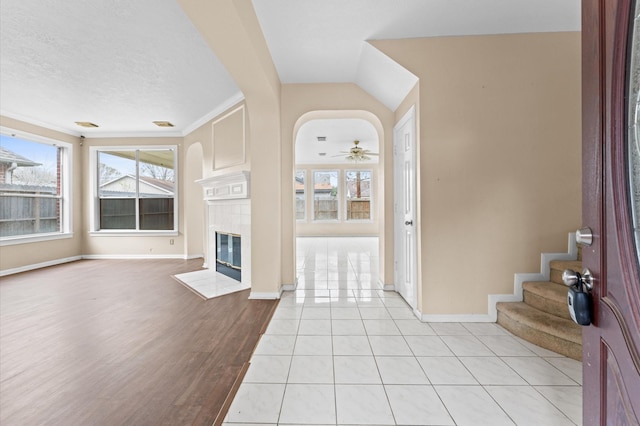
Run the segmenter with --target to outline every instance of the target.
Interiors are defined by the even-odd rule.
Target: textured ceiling
[[[0,5],[0,114],[71,133],[95,136],[144,135],[184,135],[242,97],[236,84],[213,54],[175,0],[67,0],[58,2],[37,0],[1,0]],[[575,31],[580,29],[580,0],[252,0],[276,68],[283,83],[354,82],[393,110],[415,82],[415,77],[365,41],[374,39],[550,31]],[[150,122],[165,119],[176,125],[173,129],[158,128]],[[96,130],[76,127],[74,121],[88,121],[100,125]]]
[[[119,0],[101,1],[67,0],[58,2],[35,0],[3,0],[0,4],[0,107],[4,115],[40,122],[48,127],[73,130],[84,133],[170,133],[183,130],[229,100],[239,95],[239,89],[209,48],[175,0]],[[74,121],[88,121],[100,125],[98,129],[83,129],[75,127]],[[167,120],[175,125],[176,129],[160,129],[151,122],[157,120]]]

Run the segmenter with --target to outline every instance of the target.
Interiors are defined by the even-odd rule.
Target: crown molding
[[[230,97],[224,101],[218,106],[213,110],[190,125],[185,127],[182,132],[182,136],[186,136],[205,124],[216,117],[223,113],[245,99],[244,94],[240,91]]]
[[[157,131],[126,131],[122,132],[98,131],[89,131],[85,132],[58,126],[50,123],[13,113],[0,109],[0,115],[5,117],[23,122],[76,137],[84,136],[88,138],[136,138],[151,137],[155,138],[174,137],[184,137],[245,99],[243,92],[238,92],[224,101],[214,109],[193,123],[185,127],[182,131],[175,129],[160,129]]]
[[[12,113],[5,110],[0,109],[0,115],[5,117],[41,127],[46,129],[63,133],[72,136],[77,137],[81,137],[81,132],[68,128],[57,126],[53,124],[38,120],[28,117],[17,114]]]

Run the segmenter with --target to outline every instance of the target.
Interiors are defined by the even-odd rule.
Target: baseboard
[[[189,260],[205,257],[202,255],[81,255],[71,257],[53,260],[36,264],[26,265],[21,267],[3,270],[0,270],[0,276],[10,275],[56,265],[85,259],[90,260],[106,260],[149,259],[172,259]],[[206,264],[202,267],[206,268]]]
[[[420,321],[425,322],[441,323],[454,322],[464,322],[468,323],[477,322],[496,322],[491,319],[490,315],[484,314],[424,314],[418,315],[420,311],[414,311],[414,312]]]
[[[186,259],[184,255],[118,255],[109,254],[105,255],[83,255],[81,259],[96,260],[130,260],[153,259],[158,260],[163,259],[184,260]]]
[[[294,284],[283,284],[282,287],[282,291],[295,291],[297,288],[298,283],[298,279],[296,277]]]
[[[17,273],[24,272],[47,267],[80,260],[84,258],[81,256],[74,256],[72,257],[62,258],[36,264],[33,264],[20,267],[3,270],[0,271],[0,276],[12,275]]]
[[[496,304],[499,302],[519,302],[523,301],[523,291],[522,286],[524,282],[533,281],[549,281],[550,277],[550,262],[554,260],[576,260],[578,252],[575,233],[568,233],[568,248],[567,253],[541,253],[540,273],[518,273],[514,274],[514,290],[513,294],[492,294],[488,295],[488,312],[487,316],[491,322],[497,322],[497,309]]]
[[[395,291],[395,285],[393,284],[387,284],[382,281],[382,279],[380,279],[379,278],[378,283],[382,288],[385,291]]]
[[[182,257],[186,260],[190,260],[194,259],[203,258],[204,260],[204,255],[202,254],[195,254],[191,255],[186,255]]]

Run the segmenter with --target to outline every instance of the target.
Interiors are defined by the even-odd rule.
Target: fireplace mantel
[[[212,201],[232,199],[245,199],[250,198],[250,171],[239,171],[201,179],[195,182],[203,186],[204,192],[204,201]]]

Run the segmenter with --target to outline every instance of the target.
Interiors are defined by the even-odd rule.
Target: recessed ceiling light
[[[321,152],[317,154],[320,156],[326,156],[326,153],[325,152]]]
[[[98,125],[90,122],[78,121],[76,121],[75,124],[82,127],[92,128],[96,128],[99,127]]]
[[[325,142],[326,140],[326,136],[318,136],[317,139],[318,142]]]
[[[175,126],[171,123],[167,121],[153,121],[153,123],[159,127],[173,127]]]

